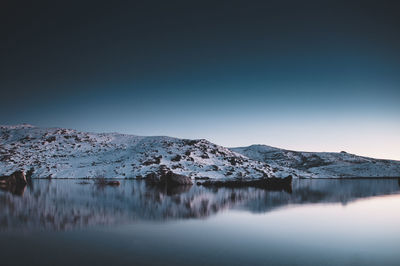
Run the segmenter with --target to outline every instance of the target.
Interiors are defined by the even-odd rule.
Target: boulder
[[[189,177],[171,172],[170,170],[169,172],[168,172],[160,177],[160,178],[161,183],[164,183],[172,185],[190,185],[192,184],[192,180]]]
[[[181,160],[182,158],[182,156],[178,154],[172,158],[171,157],[171,161],[177,162]]]
[[[170,185],[192,185],[192,180],[188,177],[184,175],[177,174],[173,172],[169,169],[163,165],[162,164],[157,172],[153,172],[146,175],[146,181],[149,183],[155,184]]]
[[[27,184],[27,180],[24,172],[20,170],[16,171],[8,176],[4,176],[0,177],[0,184],[17,185],[25,185]]]
[[[25,175],[23,171],[18,170],[8,176],[1,176],[0,179],[0,189],[11,192],[12,193],[17,195],[21,195],[24,193],[27,183],[28,183]]]

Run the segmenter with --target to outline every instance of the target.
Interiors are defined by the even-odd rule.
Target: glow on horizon
[[[134,125],[121,130],[126,133],[144,135],[165,135],[183,138],[204,138],[214,143],[227,147],[236,147],[260,144],[291,150],[315,152],[337,152],[344,151],[357,155],[381,159],[400,160],[400,124],[395,124],[391,118],[385,120],[370,116],[364,119],[351,116],[322,119],[315,117],[298,118],[282,117],[275,119],[256,117],[249,119],[245,117],[233,117],[225,120],[217,119],[210,119],[206,121],[196,120],[198,124],[185,120],[174,128],[166,128],[161,125],[149,127],[145,130],[139,131]],[[183,128],[181,124],[187,124]]]
[[[343,122],[339,125],[331,120],[329,125],[325,122],[312,121],[294,124],[284,123],[281,121],[270,122],[266,124],[241,123],[235,124],[220,124],[211,121],[208,128],[205,124],[195,125],[188,123],[186,127],[166,128],[159,124],[154,126],[139,130],[139,127],[132,126],[126,127],[116,127],[111,130],[107,128],[101,129],[95,129],[96,132],[118,132],[137,135],[164,135],[173,137],[194,139],[203,138],[222,146],[229,147],[234,147],[247,146],[255,144],[261,144],[290,150],[316,152],[337,152],[344,151],[357,155],[381,159],[385,159],[400,160],[400,126],[384,122],[371,124],[367,121],[351,121]]]

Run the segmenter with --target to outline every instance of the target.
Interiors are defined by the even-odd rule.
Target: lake
[[[209,188],[198,186],[168,188],[148,185],[144,181],[122,180],[119,187],[98,186],[89,180],[33,180],[32,184],[16,194],[0,190],[0,245],[2,265],[222,265],[400,265],[400,254],[398,245],[400,241],[400,182],[396,179],[351,179],[347,180],[327,179],[298,179],[293,181],[292,191],[271,191],[255,188]]]

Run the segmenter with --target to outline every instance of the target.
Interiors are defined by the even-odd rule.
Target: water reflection
[[[34,180],[32,185],[25,190],[21,197],[5,191],[0,191],[0,231],[60,230],[80,228],[92,225],[102,225],[130,223],[139,220],[152,220],[161,221],[177,219],[198,218],[204,218],[227,209],[238,208],[254,212],[265,212],[292,204],[323,203],[340,203],[345,204],[356,199],[381,195],[395,194],[399,192],[399,180],[294,180],[291,194],[285,192],[271,191],[255,188],[207,188],[200,186],[177,187],[173,188],[149,186],[144,181],[122,180],[120,187],[100,187],[90,182],[80,182],[76,180]]]
[[[10,184],[1,184],[0,182],[0,190],[5,191],[7,191],[13,194],[18,196],[22,196],[25,193],[27,186],[26,184],[22,185]]]

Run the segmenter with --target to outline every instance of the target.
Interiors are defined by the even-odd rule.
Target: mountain
[[[193,140],[159,136],[152,136],[148,137],[113,133],[91,133],[61,128],[42,128],[25,124],[13,126],[0,126],[0,175],[8,175],[17,170],[21,169],[27,171],[33,167],[33,178],[45,178],[49,177],[58,178],[145,178],[153,173],[159,173],[161,169],[193,178],[209,178],[213,180],[249,179],[293,176],[309,178],[384,177],[400,177],[400,161],[382,160],[358,156],[344,152],[338,153],[316,152],[302,152],[286,150],[263,145],[255,145],[229,149],[212,143],[203,139]]]
[[[195,178],[205,178],[223,180],[237,178],[261,178],[274,176],[271,168],[268,164],[250,159],[237,153],[203,139],[196,140],[182,139],[160,136],[148,137],[110,133],[91,133],[61,128],[41,128],[25,124],[13,126],[0,126],[0,175],[8,175],[19,169],[27,171],[33,167],[33,178],[97,178],[101,177],[110,178],[143,178],[152,173],[158,173],[161,167],[175,173]]]
[[[336,153],[332,152],[304,152],[294,151],[276,148],[264,145],[253,145],[246,147],[231,148],[232,151],[239,153],[251,159],[266,163],[275,169],[275,175],[286,175],[290,174],[297,177],[316,178],[333,178],[378,177],[400,177],[400,161],[376,159],[359,156],[345,152]]]

